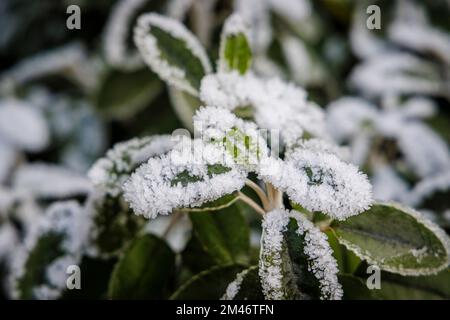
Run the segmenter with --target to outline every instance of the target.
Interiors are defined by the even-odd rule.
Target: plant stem
[[[268,198],[266,194],[262,188],[250,179],[247,179],[246,181],[246,185],[252,189],[257,194],[261,201],[264,209],[267,211],[270,207],[270,203]]]
[[[239,198],[244,202],[254,209],[257,212],[263,216],[264,216],[265,212],[260,206],[249,197],[243,193],[242,192],[238,192]]]
[[[162,237],[165,238],[167,237],[173,227],[179,220],[182,216],[183,212],[178,210],[176,210],[173,215],[172,215],[168,225],[163,233]]]
[[[282,193],[271,184],[270,183],[266,183],[266,187],[270,205],[268,209],[269,212],[271,210],[283,208]]]

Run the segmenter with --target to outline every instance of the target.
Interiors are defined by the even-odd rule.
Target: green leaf
[[[244,216],[236,205],[232,205],[219,211],[213,212],[191,212],[190,216],[193,226],[193,231],[201,246],[206,253],[214,260],[216,264],[227,264],[235,262],[243,264],[247,264],[249,261],[250,240],[249,239],[249,228]]]
[[[246,36],[244,33],[240,32],[241,33],[227,35],[224,40],[223,47],[221,51],[220,59],[223,60],[222,64],[224,65],[227,71],[233,70],[237,70],[241,74],[245,74],[251,66],[252,54],[250,46]]]
[[[46,276],[46,271],[49,265],[65,253],[63,247],[64,235],[59,233],[51,232],[50,233],[42,235],[36,243],[34,247],[30,252],[24,266],[25,273],[17,281],[16,286],[19,293],[18,299],[35,299],[34,289],[39,286],[47,283]]]
[[[381,286],[380,290],[376,290],[377,296],[383,299],[396,299],[394,300],[409,299],[431,300],[440,299],[450,299],[450,269],[446,269],[435,275],[429,276],[403,276],[392,274],[385,272],[381,272]]]
[[[239,198],[238,194],[232,193],[234,194],[229,194],[222,197],[216,200],[204,203],[199,207],[188,208],[184,208],[182,209],[183,211],[192,212],[196,212],[215,211],[224,209],[230,206],[236,202]]]
[[[205,51],[197,39],[184,25],[177,21],[154,13],[151,13],[140,16],[134,35],[135,42],[144,60],[152,69],[156,73],[165,81],[181,90],[186,91],[193,95],[197,95],[202,78],[211,71],[211,66],[209,60]]]
[[[266,214],[263,224],[262,242],[259,268],[265,299],[340,299],[342,295],[342,290],[337,278],[338,269],[325,235],[300,213],[293,211],[275,210]]]
[[[115,267],[109,285],[109,297],[113,299],[160,299],[166,297],[175,269],[175,254],[164,241],[152,235],[146,234],[134,240],[127,249]]]
[[[339,282],[342,284],[344,293],[343,300],[369,300],[378,298],[378,297],[375,291],[368,288],[364,280],[358,277],[348,274],[344,274],[339,276]]]
[[[135,237],[138,231],[145,223],[145,219],[134,214],[127,204],[123,200],[121,196],[115,197],[105,195],[91,200],[90,204],[92,217],[92,223],[89,235],[90,255],[106,258],[114,256],[118,256],[126,245]]]
[[[222,299],[229,300],[264,300],[264,296],[262,291],[261,282],[259,276],[259,269],[257,266],[253,266],[239,273],[233,281],[228,285],[225,293]]]
[[[203,271],[194,276],[179,288],[170,298],[174,300],[207,300],[220,299],[225,291],[229,283],[233,281],[238,273],[242,271],[245,267],[235,264],[230,265],[216,266],[208,270]]]
[[[359,215],[351,217],[344,221],[332,223],[332,227],[339,242],[354,252],[357,256],[371,264],[377,265],[384,270],[405,275],[422,275],[433,274],[448,266],[449,256],[449,239],[441,229],[429,221],[425,219],[418,213],[412,210],[393,203],[376,203],[367,211]]]
[[[329,244],[333,251],[333,255],[335,258],[338,264],[340,272],[351,275],[356,272],[361,262],[360,258],[359,258],[351,251],[347,249],[344,245],[340,244],[333,232],[330,230],[326,232],[328,239]]]
[[[150,104],[163,90],[163,86],[160,80],[153,74],[146,69],[138,69],[140,70],[129,72],[124,72],[116,70],[109,70],[104,77],[95,96],[95,104],[98,111],[106,117],[115,119],[124,120],[132,116]]]

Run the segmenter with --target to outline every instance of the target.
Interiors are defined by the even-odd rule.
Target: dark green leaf
[[[420,275],[432,274],[448,266],[448,238],[443,231],[433,224],[421,217],[419,213],[395,204],[388,204],[378,203],[373,205],[371,209],[359,215],[351,217],[344,221],[333,223],[332,227],[338,240],[362,259],[366,260],[371,264],[377,265],[384,270],[405,275]]]
[[[165,297],[169,289],[169,286],[175,270],[175,254],[164,241],[152,235],[146,234],[134,240],[127,249],[115,267],[109,285],[109,296],[113,299],[160,299]]]

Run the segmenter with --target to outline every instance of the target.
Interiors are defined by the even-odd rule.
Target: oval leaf
[[[115,267],[109,285],[109,296],[113,299],[160,299],[165,297],[169,289],[170,280],[174,274],[175,268],[175,254],[164,241],[152,235],[146,234],[134,240],[124,254]]]
[[[424,275],[433,274],[447,267],[449,262],[450,242],[445,232],[431,222],[425,219],[417,212],[394,203],[376,203],[372,208],[357,216],[351,217],[344,221],[336,222],[332,225],[334,232],[340,243],[353,251],[356,255],[370,263],[378,266],[384,270],[405,275]]]
[[[261,282],[259,276],[259,269],[256,265],[239,273],[233,281],[228,285],[222,300],[264,300],[264,296],[262,291]]]

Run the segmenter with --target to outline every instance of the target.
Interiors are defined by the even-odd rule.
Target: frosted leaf
[[[293,264],[306,263],[307,270],[318,282],[321,299],[340,300],[343,295],[342,288],[338,281],[337,275],[339,270],[325,235],[300,213],[294,211],[274,210],[265,215],[263,223],[263,233],[261,241],[261,249],[259,270],[264,294],[266,299],[276,300],[294,298],[306,299],[311,298],[310,293],[303,291],[310,288],[302,287],[302,283],[309,280],[303,278],[309,276],[301,270],[302,266]],[[300,248],[291,248],[293,238],[289,239],[286,232],[293,232],[300,237],[302,253],[297,252]],[[295,221],[294,229],[288,228],[291,221]],[[294,242],[298,245],[297,240]]]
[[[450,36],[445,32],[432,27],[426,20],[426,14],[424,9],[413,2],[399,1],[397,4],[395,21],[389,26],[388,33],[390,40],[402,46],[421,53],[431,53],[437,56],[448,65],[450,65]]]
[[[260,134],[257,127],[254,123],[237,118],[233,113],[225,109],[214,107],[202,107],[196,113],[193,119],[196,132],[206,142],[212,142],[216,145],[224,148],[233,158],[236,163],[245,167],[250,170],[253,167],[258,164],[260,159],[267,156],[268,152],[266,140]]]
[[[40,151],[48,145],[50,137],[49,129],[44,116],[41,111],[28,104],[16,99],[8,98],[9,99],[0,100],[0,138],[5,142],[24,150],[32,152]]]
[[[363,99],[354,97],[344,97],[330,103],[327,107],[327,128],[334,139],[339,142],[342,142],[360,133],[362,128],[366,125],[367,126],[374,122],[378,115],[377,108]]]
[[[112,196],[116,196],[121,193],[123,184],[132,172],[141,164],[145,162],[150,158],[158,155],[166,153],[173,147],[174,143],[171,136],[167,135],[161,135],[159,136],[153,136],[142,138],[135,138],[125,142],[117,143],[113,148],[109,150],[104,158],[97,160],[88,172],[88,177],[93,183],[95,187],[100,189]]]
[[[143,215],[147,218],[153,219],[159,214],[165,215],[170,213],[174,208],[197,207],[206,202],[214,201],[225,195],[241,189],[245,183],[246,172],[236,167],[232,158],[220,148],[210,144],[205,144],[200,140],[193,141],[183,141],[167,154],[159,157],[149,159],[147,163],[140,166],[131,176],[124,185],[124,197],[129,202],[135,213]]]
[[[167,6],[166,13],[166,15],[174,19],[181,21],[183,21],[187,13],[192,6],[194,0],[170,0]]]
[[[351,85],[360,90],[366,95],[374,97],[393,94],[415,94],[438,95],[444,95],[446,91],[443,85],[437,66],[423,59],[419,58],[407,53],[398,53],[394,52],[374,56],[359,65],[355,68],[350,76],[350,81]]]
[[[204,104],[236,111],[240,107],[252,107],[254,120],[260,128],[280,132],[283,142],[287,145],[293,145],[305,135],[327,138],[325,122],[325,115],[322,109],[313,103],[306,100],[306,92],[300,88],[276,78],[266,79],[260,79],[249,73],[241,76],[236,72],[220,73],[207,76],[201,81],[200,96]]]
[[[375,168],[372,179],[371,180],[373,188],[374,198],[378,200],[386,201],[391,200],[401,201],[405,196],[408,192],[408,186],[405,182],[395,171],[392,167],[388,166],[383,166]]]
[[[289,0],[268,0],[272,10],[281,16],[286,18],[295,23],[296,23],[309,17],[312,15],[312,6],[310,0],[297,0],[293,1]]]
[[[221,297],[221,300],[232,300],[235,298],[239,291],[242,283],[245,277],[248,273],[250,269],[246,269],[237,274],[236,279],[233,281],[227,286],[225,294]]]
[[[47,51],[43,53],[39,53],[22,61],[4,73],[0,75],[0,89],[9,82],[13,84],[20,84],[28,82],[44,76],[66,72],[66,74],[73,76],[81,84],[93,87],[97,70],[89,63],[87,63],[87,56],[85,47],[80,42],[73,42],[58,48]],[[67,73],[69,69],[72,73]]]
[[[103,37],[103,53],[104,51],[106,61],[113,66],[125,70],[134,70],[140,67],[143,63],[142,59],[137,51],[127,47],[128,46],[127,41],[130,34],[134,16],[149,0],[121,0],[115,4],[107,21]]]
[[[403,154],[407,163],[419,176],[424,177],[430,176],[446,170],[450,170],[450,153],[446,142],[431,129],[419,122],[412,122],[397,128],[397,143]]]
[[[14,259],[11,277],[13,285],[13,297],[24,299],[57,299],[66,288],[67,275],[66,270],[69,265],[77,265],[81,262],[82,250],[86,240],[89,222],[81,206],[75,200],[65,202],[58,202],[50,206],[45,215],[34,227],[26,237],[24,245]],[[37,261],[34,255],[43,255],[42,250],[53,250],[51,255],[46,256],[46,260]]]
[[[304,86],[308,85],[312,86],[317,85],[321,85],[326,75],[325,71],[319,60],[311,53],[303,42],[297,37],[288,35],[282,37],[280,43],[289,69],[295,82]]]
[[[286,150],[285,154],[285,158],[288,159],[294,153],[298,150],[305,149],[316,152],[321,153],[321,152],[335,155],[341,159],[346,160],[350,160],[350,155],[348,147],[342,147],[337,145],[332,142],[321,139],[313,138],[309,139],[300,140],[290,149]]]
[[[50,164],[38,163],[24,165],[18,168],[13,177],[13,187],[18,190],[25,192],[40,198],[48,198],[52,199],[59,198],[66,198],[74,196],[85,195],[89,193],[92,189],[91,183],[89,181],[84,175],[79,174],[60,166]]]
[[[1,153],[0,162],[0,183],[4,183],[5,179],[6,180],[10,173],[16,162],[17,156],[17,152],[14,148],[7,144],[3,142],[2,141],[0,137],[0,155]]]
[[[411,191],[411,192],[404,197],[403,201],[409,205],[413,207],[417,207],[422,205],[425,200],[434,193],[441,192],[447,192],[450,188],[450,171],[446,171],[448,172],[443,172],[431,177],[425,179],[419,182]]]
[[[271,25],[269,8],[270,8],[268,1],[264,0],[234,0],[234,6],[235,12],[239,13],[245,20],[251,23],[250,36],[250,42],[255,53],[262,53],[266,51],[271,42],[273,33]]]
[[[144,60],[152,69],[156,73],[164,80],[170,84],[193,95],[197,95],[201,78],[212,70],[207,54],[195,36],[178,21],[156,14],[155,13],[141,15],[134,30],[134,40]],[[161,33],[161,37],[170,37],[171,40],[166,39],[164,45],[168,46],[171,41],[176,43],[176,55],[160,47],[159,41],[153,32]],[[189,61],[174,61],[180,57],[180,50],[184,52],[184,58],[191,60]],[[196,68],[188,70],[188,68]]]
[[[366,175],[358,171],[356,166],[344,162],[332,154],[324,153],[303,149],[292,153],[287,161],[271,158],[264,159],[261,163],[259,175],[262,179],[271,183],[276,187],[287,193],[290,199],[310,211],[320,211],[338,220],[344,220],[348,217],[358,214],[368,209],[372,202],[371,186]]]

